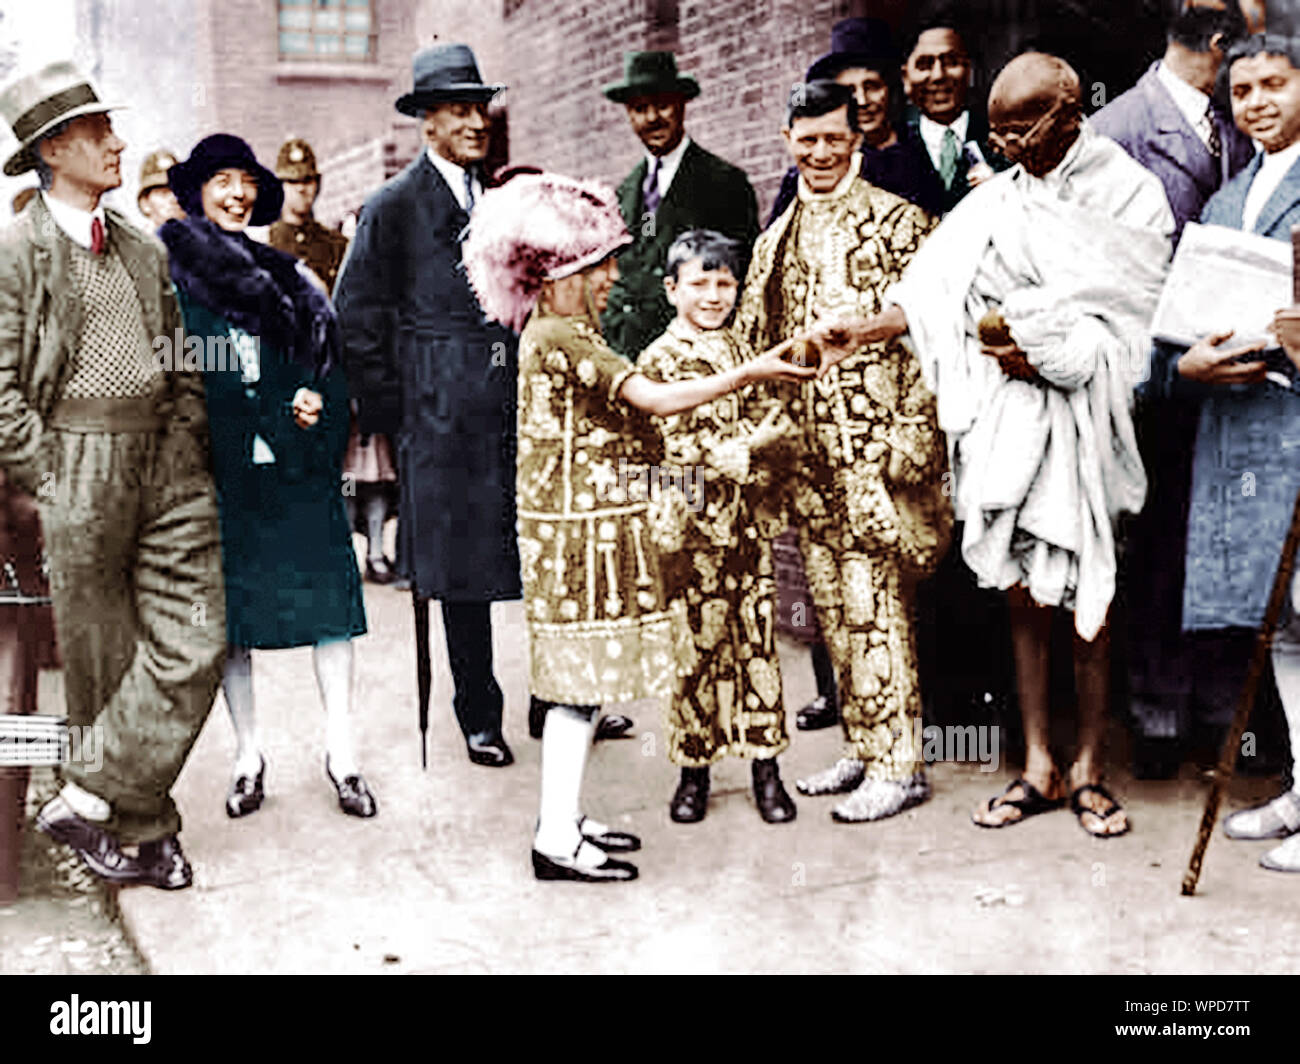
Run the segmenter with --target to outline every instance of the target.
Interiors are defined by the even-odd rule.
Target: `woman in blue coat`
[[[228,653],[222,686],[236,731],[238,751],[226,807],[229,817],[241,817],[259,809],[264,796],[265,761],[258,741],[252,691],[251,651],[312,645],[317,680],[327,714],[326,769],[344,813],[373,817],[377,805],[359,770],[350,723],[354,638],[367,631],[360,579],[340,489],[342,460],[348,432],[348,390],[340,362],[337,324],[325,290],[294,258],[247,238],[244,229],[276,220],[284,196],[278,178],[257,162],[250,147],[237,137],[216,133],[197,144],[189,159],[172,167],[168,179],[188,217],[165,224],[159,234],[167,247],[187,331],[186,351],[173,357],[197,358],[199,340],[209,416],[212,460],[220,510],[227,605]]]

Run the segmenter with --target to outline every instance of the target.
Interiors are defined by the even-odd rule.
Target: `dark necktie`
[[[1209,134],[1207,142],[1207,146],[1212,156],[1217,159],[1222,155],[1222,143],[1217,116],[1213,106],[1209,105],[1206,112],[1206,119],[1209,129]]]
[[[465,195],[466,209],[467,213],[472,211],[474,206],[475,200],[473,188],[473,175],[469,170],[465,170]]]
[[[91,250],[93,254],[98,255],[103,253],[105,245],[105,234],[103,225],[101,221],[98,217],[93,217],[91,227]]]
[[[661,200],[659,189],[659,177],[661,160],[656,155],[643,185],[643,197],[646,213],[653,215],[657,210]]]

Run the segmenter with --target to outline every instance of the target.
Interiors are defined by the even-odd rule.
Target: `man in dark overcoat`
[[[605,97],[626,107],[630,123],[645,149],[645,156],[616,189],[621,213],[634,241],[618,255],[619,274],[601,321],[605,339],[614,350],[633,360],[663,332],[676,313],[667,301],[663,281],[668,248],[681,233],[698,228],[714,230],[741,242],[742,276],[759,229],[757,199],[745,172],[700,147],[684,131],[685,104],[701,92],[694,77],[679,75],[672,52],[631,52],[626,54],[624,78],[604,88]]]
[[[395,102],[399,112],[420,119],[427,150],[367,200],[335,290],[350,381],[362,434],[384,433],[397,442],[402,514],[399,549],[417,602],[440,600],[454,687],[454,709],[473,762],[502,767],[514,760],[501,732],[503,695],[493,675],[490,603],[520,598],[521,588],[515,526],[516,337],[507,328],[487,322],[465,277],[460,242],[485,179],[480,167],[488,151],[488,103],[504,86],[483,84],[472,50],[452,43],[417,53],[413,60],[414,88]]]

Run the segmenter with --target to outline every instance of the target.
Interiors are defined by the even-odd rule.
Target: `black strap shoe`
[[[587,840],[583,839],[572,857],[562,858],[545,855],[534,848],[532,852],[532,861],[535,878],[539,880],[567,880],[583,882],[625,882],[638,878],[638,868],[629,862],[608,857],[599,865],[593,866],[579,863],[577,857]]]
[[[593,833],[588,831],[585,826],[588,822],[588,818],[584,816],[578,820],[578,828],[584,839],[599,848],[611,853],[624,852],[635,852],[641,848],[641,841],[639,837],[631,833],[616,831],[606,831],[602,833]]]
[[[259,758],[260,766],[256,776],[240,775],[233,780],[226,801],[226,813],[229,818],[240,818],[248,815],[260,809],[264,799],[264,776],[266,764],[264,758]]]
[[[176,890],[188,888],[193,882],[192,869],[182,850],[178,837],[174,834],[161,839],[139,844],[140,882],[163,890]]]
[[[840,723],[840,713],[836,700],[825,696],[818,696],[798,711],[796,718],[796,726],[799,730],[808,731],[819,730],[831,727]]]
[[[133,884],[142,881],[139,861],[122,852],[118,840],[100,826],[77,815],[61,796],[56,796],[39,811],[36,821],[38,830],[72,849],[92,872],[105,881],[123,885]]]
[[[469,759],[477,764],[493,767],[506,767],[514,762],[513,754],[499,730],[469,734],[466,740]]]
[[[377,801],[369,789],[363,777],[359,774],[348,775],[341,782],[336,779],[331,770],[328,755],[325,764],[327,776],[336,790],[340,809],[348,815],[364,818],[374,817],[377,813]]]
[[[634,726],[634,722],[629,717],[617,714],[602,716],[598,723],[595,733],[595,741],[607,740],[628,737]]]
[[[391,562],[386,557],[381,557],[372,561],[367,559],[365,574],[365,580],[378,585],[390,585],[398,578]]]
[[[793,821],[798,813],[796,807],[783,786],[775,758],[753,760],[752,773],[754,795],[762,819],[768,823],[783,823]]]
[[[678,823],[693,823],[701,821],[706,815],[710,788],[709,768],[692,768],[686,767],[682,769],[680,781],[670,803],[669,813],[672,820]]]

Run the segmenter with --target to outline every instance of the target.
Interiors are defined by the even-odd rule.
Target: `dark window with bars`
[[[373,0],[278,0],[278,31],[279,53],[282,58],[330,61],[373,61],[375,57],[376,26]]]

